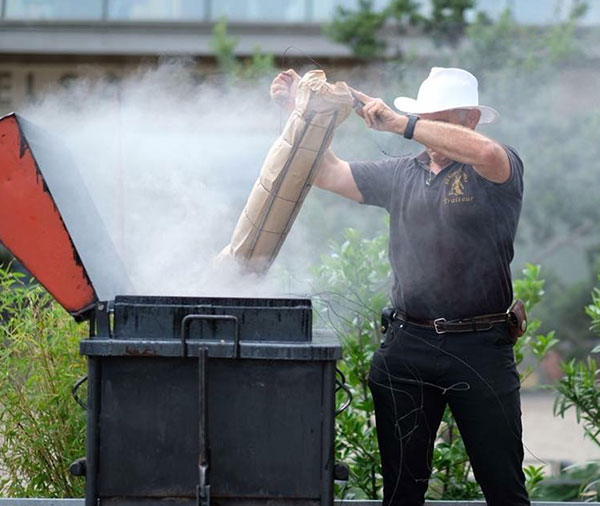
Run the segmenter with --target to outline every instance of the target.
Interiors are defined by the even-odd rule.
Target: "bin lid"
[[[102,219],[89,194],[84,182],[71,157],[59,139],[12,112],[0,119],[0,241],[72,316],[79,320],[86,318],[94,304],[106,293],[133,293],[132,285]]]

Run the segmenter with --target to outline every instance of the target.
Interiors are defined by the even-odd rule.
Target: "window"
[[[102,19],[102,0],[9,0],[5,0],[5,19],[42,20],[46,19],[55,20]]]
[[[142,20],[159,20],[196,21],[205,19],[206,15],[206,0],[109,0],[108,7],[108,19],[115,19]]]
[[[228,21],[277,22],[291,23],[307,21],[307,0],[290,0],[286,1],[276,0],[211,0],[210,11],[212,20],[216,20],[222,16],[226,17]]]
[[[471,19],[475,11],[483,11],[493,19],[497,19],[506,8],[510,8],[512,14],[517,22],[521,24],[542,25],[552,24],[558,21],[564,21],[574,3],[574,0],[477,0],[475,8],[470,14]],[[583,25],[596,25],[600,23],[600,0],[587,0],[588,9],[585,16],[578,22]]]
[[[355,11],[359,6],[359,0],[0,0],[5,20],[93,20],[172,21],[215,21],[224,15],[230,22],[261,23],[323,23],[331,20],[338,5]],[[506,8],[510,8],[516,21],[521,24],[544,25],[565,19],[575,0],[476,0],[475,8],[466,13],[468,21],[473,21],[477,11],[483,11],[493,19],[497,19]],[[600,24],[600,0],[585,0],[589,8],[579,24],[590,26]],[[431,0],[420,0],[421,10],[426,16],[431,10]],[[390,0],[373,0],[374,10],[380,10],[389,4]]]

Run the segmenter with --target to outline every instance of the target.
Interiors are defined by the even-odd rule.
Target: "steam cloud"
[[[213,296],[274,296],[289,291],[304,293],[310,289],[302,281],[309,262],[302,253],[307,235],[300,222],[296,224],[278,263],[294,270],[294,282],[274,270],[265,279],[241,277],[239,272],[225,272],[223,266],[213,267],[213,258],[227,243],[269,147],[279,134],[282,121],[278,109],[270,102],[267,83],[240,91],[222,92],[223,86],[196,83],[190,66],[180,62],[167,62],[156,67],[144,69],[116,84],[95,80],[75,82],[69,89],[51,93],[22,112],[23,116],[60,137],[72,155],[132,280],[137,293],[150,295]],[[114,298],[115,293],[101,293],[100,299]]]

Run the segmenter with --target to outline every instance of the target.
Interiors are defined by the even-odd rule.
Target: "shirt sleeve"
[[[399,164],[396,159],[381,159],[383,160],[369,161],[350,162],[350,168],[355,182],[363,198],[364,204],[382,207],[389,211],[395,174]]]
[[[516,196],[522,197],[523,193],[523,179],[524,165],[516,150],[512,147],[504,144],[503,147],[507,153],[510,165],[511,173],[507,181],[497,185],[500,187],[508,191]]]

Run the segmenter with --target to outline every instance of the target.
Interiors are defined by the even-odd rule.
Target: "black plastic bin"
[[[86,505],[142,506],[210,504],[221,505],[331,505],[333,501],[335,390],[335,362],[342,355],[336,337],[312,331],[310,299],[241,299],[150,297],[117,297],[113,303],[98,303],[91,318],[91,337],[81,342],[81,353],[88,356],[88,416]]]

